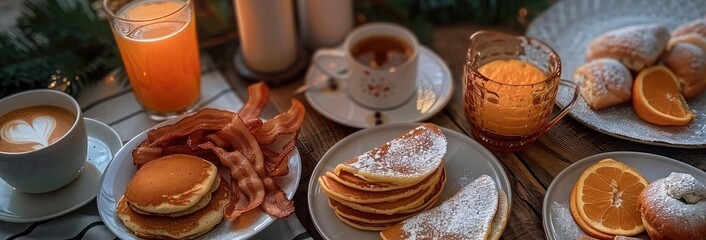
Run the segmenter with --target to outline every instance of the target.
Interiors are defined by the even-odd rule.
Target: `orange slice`
[[[576,202],[579,213],[583,221],[592,228],[604,233],[614,235],[633,236],[645,231],[637,205],[637,197],[648,184],[644,177],[634,169],[620,162],[610,159],[606,159],[598,162],[584,171],[577,181],[576,190]]]
[[[665,125],[684,126],[691,122],[695,116],[689,109],[681,93],[680,86],[676,77],[669,69],[663,66],[654,66],[641,71],[636,78],[633,87],[633,104],[635,111],[639,117],[648,122],[659,125]]]
[[[616,236],[601,232],[589,226],[581,217],[577,207],[576,198],[576,192],[577,184],[575,184],[570,196],[570,212],[574,220],[581,230],[586,234],[594,238],[604,240],[613,240]]]

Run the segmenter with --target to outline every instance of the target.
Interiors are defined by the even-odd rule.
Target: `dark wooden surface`
[[[594,131],[567,116],[549,131],[544,134],[527,150],[513,153],[494,153],[503,165],[511,182],[513,194],[511,216],[503,236],[504,239],[546,239],[542,224],[542,202],[547,188],[555,176],[572,163],[586,157],[600,153],[614,151],[632,151],[652,153],[677,159],[706,171],[706,150],[689,150],[652,146],[622,140]],[[466,119],[463,111],[462,86],[462,72],[469,36],[474,32],[480,30],[493,30],[516,34],[523,34],[517,30],[502,28],[465,25],[438,28],[433,31],[433,43],[431,47],[448,65],[451,70],[455,87],[453,99],[445,109],[426,121],[470,135],[470,126]],[[310,217],[307,205],[307,188],[313,170],[317,163],[330,147],[346,136],[359,130],[338,124],[326,118],[310,108],[302,96],[293,96],[307,105],[307,116],[297,144],[301,155],[303,170],[302,178],[294,199],[296,207],[296,213],[304,226],[315,239],[321,239]],[[246,86],[251,83],[240,77],[235,70],[232,59],[237,43],[233,42],[209,50],[231,85],[244,100],[247,96]],[[289,108],[292,91],[303,83],[303,75],[285,84],[271,87],[271,96],[270,103],[264,113],[266,118]]]

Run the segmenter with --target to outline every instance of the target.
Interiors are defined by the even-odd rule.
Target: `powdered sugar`
[[[406,177],[415,178],[427,176],[438,168],[446,152],[447,142],[445,137],[441,131],[433,124],[426,124],[410,131],[404,135],[391,141],[380,147],[375,148],[357,157],[346,163],[348,166],[357,170],[359,174],[367,175],[372,174],[385,177],[402,178]]]
[[[609,93],[618,96],[623,99],[628,99],[631,95],[631,90],[633,79],[629,70],[619,62],[613,59],[603,58],[594,60],[579,67],[575,76],[575,81],[581,81],[578,82],[582,89],[582,93],[587,92],[595,99],[601,98]],[[591,75],[593,76],[581,76],[582,74]],[[592,81],[587,79],[594,79]]]
[[[627,55],[636,57],[647,64],[651,64],[655,62],[659,55],[665,49],[669,34],[666,27],[656,24],[645,24],[626,27],[609,31],[598,37],[589,44],[587,57],[593,59],[603,57],[619,57],[614,55],[621,50],[630,53]]]
[[[678,199],[682,199],[689,204],[693,204],[703,200],[705,201],[706,195],[706,186],[702,183],[696,180],[691,174],[677,173],[672,172],[667,178],[665,185],[667,194],[672,197]]]
[[[579,229],[576,225],[572,216],[571,216],[569,204],[561,204],[554,201],[551,206],[552,212],[554,216],[558,221],[559,227],[558,225],[560,231],[566,239],[577,239],[581,233]]]
[[[641,212],[650,211],[657,213],[653,215],[663,219],[669,219],[663,221],[675,221],[681,223],[677,226],[672,226],[680,229],[678,230],[687,232],[699,226],[706,226],[706,200],[703,199],[693,204],[683,203],[683,199],[673,197],[667,192],[670,191],[675,195],[680,196],[681,194],[697,192],[704,194],[703,184],[700,183],[690,175],[686,174],[678,174],[672,173],[669,177],[657,180],[650,184],[641,194],[647,196],[646,201],[641,208]]]
[[[403,222],[402,230],[409,240],[422,239],[438,239],[444,237],[455,239],[484,239],[490,230],[490,223],[498,208],[498,190],[496,185],[492,178],[486,175],[483,175],[462,189],[451,198],[447,200],[437,207],[419,214]]]

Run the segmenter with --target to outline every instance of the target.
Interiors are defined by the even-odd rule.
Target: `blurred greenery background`
[[[21,91],[39,88],[52,88],[64,91],[73,95],[99,81],[109,72],[121,67],[121,63],[108,22],[106,14],[101,11],[102,0],[0,0],[0,23],[8,26],[0,26],[0,98]],[[436,26],[469,23],[509,26],[522,29],[526,28],[530,21],[550,5],[553,0],[353,0],[355,23],[358,25],[374,21],[384,21],[393,22],[409,27],[417,34],[421,42],[431,44],[431,30]],[[237,34],[232,0],[195,0],[200,45],[204,48],[214,46],[237,39]]]

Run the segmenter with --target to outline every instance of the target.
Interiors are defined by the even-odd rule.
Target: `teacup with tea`
[[[0,178],[18,191],[30,193],[41,193],[55,190],[69,183],[79,175],[86,160],[87,150],[87,134],[84,120],[78,103],[70,96],[64,93],[52,90],[35,90],[16,94],[0,100]]]
[[[411,99],[417,89],[416,82],[418,67],[419,45],[415,36],[408,30],[398,25],[386,23],[370,23],[357,28],[349,33],[340,49],[321,49],[314,54],[313,61],[316,66],[328,75],[344,81],[346,85],[346,92],[351,99],[362,106],[373,109],[388,109],[397,107]],[[322,64],[325,57],[332,57],[345,58],[347,63],[348,71],[344,73],[333,71]]]

